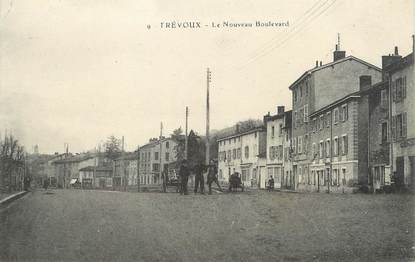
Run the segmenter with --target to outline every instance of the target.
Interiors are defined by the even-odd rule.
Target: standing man
[[[221,186],[219,184],[217,176],[217,168],[213,159],[211,159],[209,164],[208,169],[207,181],[209,189],[209,195],[213,194],[212,193],[211,186],[214,181],[218,187],[221,192],[222,192]]]
[[[204,178],[203,173],[204,173],[206,169],[204,165],[200,162],[194,167],[195,177],[195,184],[194,193],[196,194],[198,190],[199,185],[200,187],[200,193],[203,194],[204,194]]]
[[[188,167],[187,160],[183,160],[181,165],[180,168],[179,172],[181,187],[180,194],[188,195],[187,185],[189,176],[190,174]]]

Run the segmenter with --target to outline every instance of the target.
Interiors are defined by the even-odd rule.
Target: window
[[[165,156],[166,161],[170,161],[169,156],[169,152],[167,152],[166,151]]]
[[[300,136],[298,138],[298,150],[297,148],[298,154],[300,154],[302,153],[302,144],[303,138],[304,137]]]
[[[283,134],[283,124],[279,124],[279,136],[281,137]]]
[[[381,89],[381,106],[385,108],[389,107],[388,106],[389,100],[387,89],[383,89],[382,91]]]
[[[341,119],[343,122],[347,120],[348,118],[348,105],[346,104],[342,106],[342,115]]]
[[[168,140],[165,144],[166,148],[169,148],[169,143]]]
[[[321,115],[320,118],[319,125],[319,129],[322,130],[324,126],[324,115]]]
[[[312,122],[313,120],[313,127],[312,128],[314,134],[317,130],[317,118],[313,118]]]
[[[297,138],[293,138],[293,145],[292,146],[293,150],[293,154],[296,154],[297,152]]]
[[[347,155],[348,151],[348,139],[347,135],[343,135],[345,136],[342,136],[342,155]]]
[[[232,139],[234,140],[234,143],[236,143],[236,138]]]
[[[393,84],[392,85],[394,97],[394,101],[397,102],[402,101],[406,96],[406,76],[398,78],[393,82]]]
[[[381,139],[382,143],[388,142],[387,141],[388,137],[387,132],[388,134],[387,129],[387,122],[385,122],[381,124]]]
[[[297,102],[297,92],[294,88],[293,93],[294,102]]]
[[[315,158],[317,153],[316,149],[316,145],[314,142],[312,145],[312,153],[313,161]]]
[[[236,149],[233,149],[232,152],[233,159],[236,159]]]
[[[339,121],[339,110],[340,109],[336,108],[334,110],[334,124],[337,124]]]
[[[157,160],[159,159],[159,152],[154,152],[154,159]]]
[[[338,137],[334,137],[333,151],[333,155],[336,156],[338,155]]]
[[[304,137],[303,146],[303,152],[306,153],[307,153],[308,145],[308,137],[307,133]]]
[[[239,147],[237,150],[237,159],[241,159],[241,150]]]
[[[327,128],[329,128],[331,123],[331,114],[332,113],[328,112],[326,114],[326,124]]]
[[[327,139],[326,142],[326,148],[325,146],[326,152],[325,150],[326,157],[330,157],[330,139]]]
[[[395,141],[403,138],[406,137],[407,131],[407,113],[405,112],[398,115],[392,117],[392,132],[393,138]]]
[[[309,82],[307,79],[306,83],[306,87],[305,92],[306,90],[306,96],[308,96],[309,90]]]
[[[245,158],[249,158],[249,147],[247,146],[245,146],[245,153],[244,151],[245,155]]]
[[[301,85],[299,88],[300,93],[300,97],[302,97],[303,90],[303,86]]]
[[[296,123],[300,125],[303,121],[304,113],[304,108],[301,108],[299,112],[299,116],[297,120],[298,122]]]
[[[323,141],[320,141],[319,144],[319,158],[323,158],[323,150],[324,146]]]
[[[296,128],[297,124],[296,126],[297,118],[297,111],[294,111],[294,119],[293,123],[292,123],[294,128]]]
[[[275,132],[275,128],[276,127],[272,126],[271,131],[271,137],[274,138]]]
[[[154,172],[158,172],[159,170],[160,165],[157,163],[153,163],[153,170]]]
[[[304,107],[304,122],[308,122],[308,105],[307,103]]]

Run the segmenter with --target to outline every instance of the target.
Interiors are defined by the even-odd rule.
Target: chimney
[[[317,69],[318,65],[318,60],[316,60],[316,64],[315,66]]]
[[[320,66],[322,66],[322,61],[320,61]]]
[[[392,56],[391,54],[382,56],[382,69],[384,69],[390,65],[395,63],[401,59],[403,57],[398,54],[398,48],[399,47],[395,46],[394,54]]]
[[[333,53],[333,61],[336,61],[342,59],[346,57],[346,53],[345,51],[341,51],[340,48],[340,34],[338,34],[338,42],[335,47],[335,51]]]
[[[278,115],[283,114],[285,110],[285,106],[278,106],[277,109],[277,113]]]
[[[236,124],[236,133],[239,133],[240,127],[240,125],[238,124]]]
[[[361,75],[359,79],[359,83],[360,91],[363,91],[369,89],[371,86],[371,76],[369,75]]]

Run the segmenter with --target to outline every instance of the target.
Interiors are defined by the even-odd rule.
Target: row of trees
[[[3,192],[10,192],[16,190],[21,190],[23,185],[25,170],[25,154],[24,147],[20,145],[18,140],[11,134],[7,135],[0,139],[0,190]]]

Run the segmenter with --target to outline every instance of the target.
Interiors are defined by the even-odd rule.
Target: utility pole
[[[206,106],[206,165],[209,165],[210,159],[210,147],[209,149],[210,141],[209,133],[210,125],[210,106],[209,89],[211,81],[211,72],[209,68],[207,68],[207,87]]]
[[[186,108],[186,114],[185,131],[185,154],[184,159],[188,160],[188,119],[189,111],[187,105]]]

